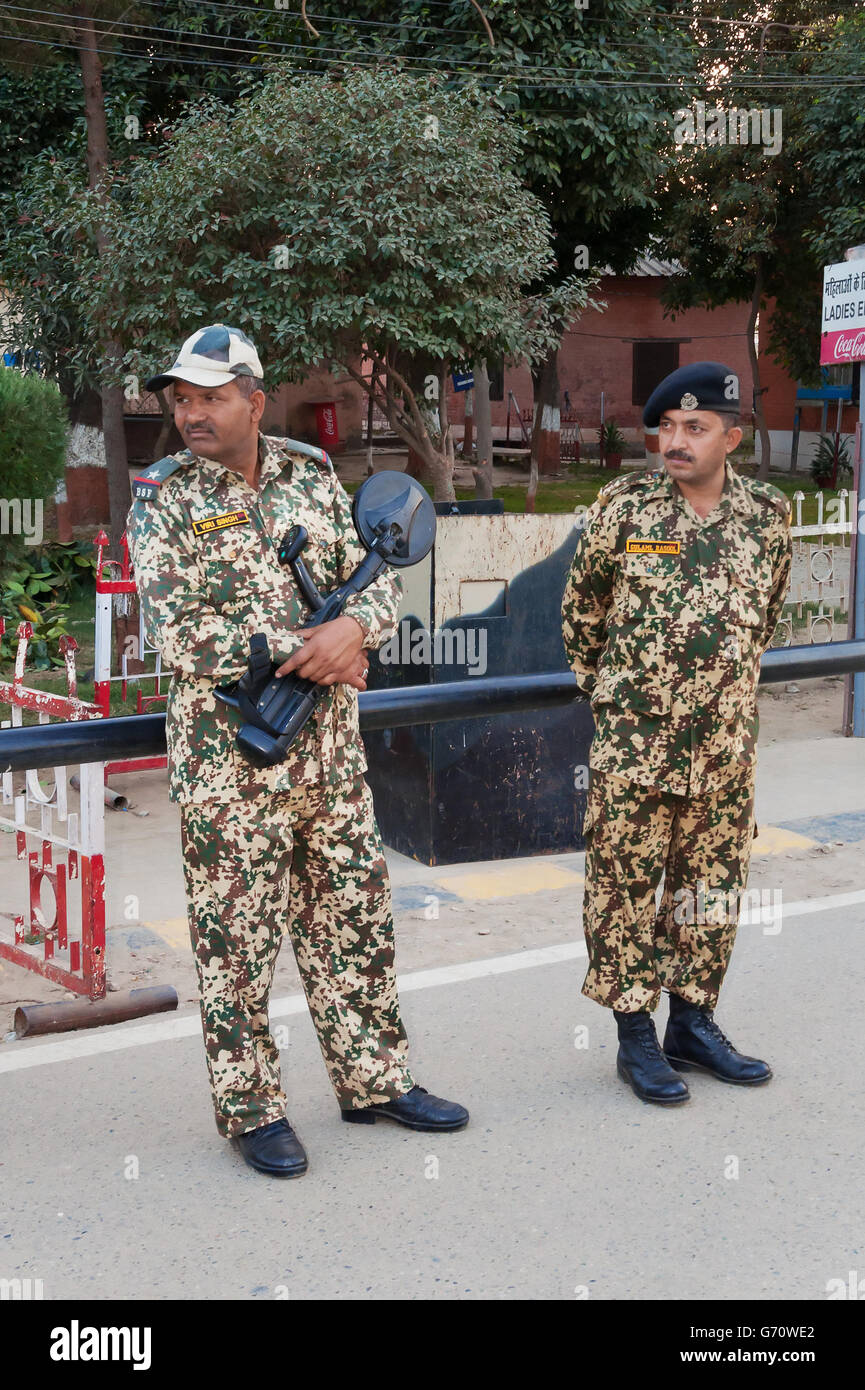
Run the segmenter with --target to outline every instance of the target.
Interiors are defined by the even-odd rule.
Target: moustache
[[[693,458],[691,456],[687,456],[676,453],[668,453],[664,455],[665,461],[676,461],[693,462]]]

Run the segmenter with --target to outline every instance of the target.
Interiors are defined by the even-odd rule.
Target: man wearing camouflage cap
[[[394,627],[402,585],[392,569],[346,602],[342,615],[305,633],[298,630],[309,615],[290,571],[278,563],[277,546],[292,524],[303,525],[310,535],[303,558],[320,592],[329,592],[352,573],[366,554],[354,531],[349,500],[326,452],[301,442],[262,435],[257,427],[265,406],[261,365],[250,339],[238,329],[216,323],[187,338],[172,368],[146,383],[148,391],[171,387],[175,422],[188,448],[153,465],[134,481],[128,535],[146,631],[173,674],[166,707],[171,799],[179,802],[190,930],[200,991],[206,1056],[218,1133],[235,1140],[249,1166],[274,1176],[295,1177],[307,1171],[306,1153],[286,1118],[277,1047],[268,1028],[268,997],[282,935],[290,935],[324,1060],[345,1121],[368,1124],[383,1116],[416,1130],[456,1130],[469,1121],[464,1107],[428,1094],[409,1073],[396,984],[389,881],[368,786],[355,691],[366,689],[365,649],[380,646]],[[256,769],[235,747],[236,720],[214,694],[215,687],[240,677],[246,669],[250,636],[265,633],[281,676],[291,671],[331,688],[280,764]]]
[[[732,1084],[760,1084],[772,1076],[766,1063],[738,1053],[713,1018],[737,929],[739,896],[746,886],[751,846],[758,719],[756,697],[761,655],[771,640],[789,582],[792,555],[789,502],[776,487],[735,474],[728,458],[740,442],[738,376],[724,364],[700,361],[671,373],[653,392],[642,415],[645,426],[658,428],[663,468],[623,476],[601,490],[579,538],[562,605],[564,646],[580,687],[590,700],[596,727],[589,758],[591,773],[583,831],[586,845],[584,919],[589,965],[582,992],[614,1011],[619,1034],[618,1071],[642,1100],[671,1104],[688,1100],[688,1088],[678,1073],[695,1068]],[[670,1013],[662,1051],[652,1019],[664,987],[670,994]],[[663,871],[663,896],[657,912],[654,896]]]

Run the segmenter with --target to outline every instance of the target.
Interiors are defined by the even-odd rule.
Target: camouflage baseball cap
[[[254,345],[240,329],[217,323],[196,331],[183,344],[172,367],[165,372],[150,379],[145,383],[145,390],[160,390],[177,378],[198,386],[219,386],[227,384],[242,375],[263,379],[263,370]]]

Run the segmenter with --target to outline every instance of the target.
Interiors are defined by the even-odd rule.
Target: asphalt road
[[[296,995],[274,1002],[273,1023],[288,1028],[282,1071],[290,1098],[289,1115],[310,1153],[310,1171],[298,1181],[271,1180],[250,1170],[213,1124],[196,1011],[64,1037],[24,1040],[0,1051],[3,1141],[0,1160],[0,1277],[42,1279],[45,1299],[693,1299],[826,1300],[829,1281],[865,1275],[863,1232],[861,1036],[865,893],[853,892],[795,911],[786,898],[782,931],[742,925],[717,1016],[739,1048],[770,1060],[776,1077],[764,1088],[735,1088],[692,1073],[690,1103],[671,1110],[641,1104],[615,1074],[615,1035],[609,1015],[578,992],[585,966],[579,926],[568,945],[413,973],[405,979],[403,1006],[417,1079],[431,1090],[465,1102],[473,1117],[465,1132],[441,1136],[414,1134],[384,1121],[367,1128],[341,1124],[308,1015]]]

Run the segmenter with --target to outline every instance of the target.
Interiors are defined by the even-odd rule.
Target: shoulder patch
[[[281,437],[278,441],[281,446],[289,452],[298,452],[310,457],[321,467],[327,471],[333,472],[334,470],[332,462],[328,454],[319,447],[308,443],[287,438]]]
[[[612,499],[638,487],[644,486],[654,481],[657,475],[657,470],[636,470],[622,475],[602,486],[597,495],[597,502],[602,506]]]
[[[757,479],[745,479],[746,484],[752,493],[760,500],[773,508],[784,520],[787,526],[791,525],[792,511],[792,503],[782,491],[770,483]]]
[[[143,470],[132,479],[131,486],[133,498],[140,500],[150,501],[158,496],[161,484],[182,466],[184,460],[178,456],[167,456]]]

